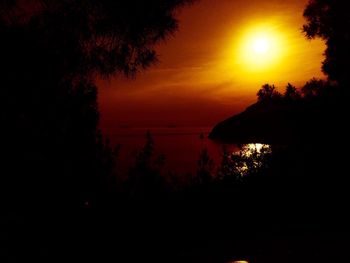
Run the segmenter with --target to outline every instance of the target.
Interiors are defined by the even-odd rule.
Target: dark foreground
[[[1,217],[1,262],[192,262],[230,262],[236,260],[247,260],[254,263],[275,262],[349,262],[348,246],[350,245],[346,202],[335,204],[340,195],[322,199],[317,195],[310,196],[306,189],[297,188],[293,196],[288,198],[283,189],[272,192],[267,188],[244,186],[234,193],[228,194],[215,192],[215,188],[198,190],[195,194],[175,200],[163,200],[147,198],[142,201],[119,201],[113,210],[86,206],[74,211],[52,210],[46,212],[36,210],[7,213]],[[294,191],[292,185],[288,194]]]

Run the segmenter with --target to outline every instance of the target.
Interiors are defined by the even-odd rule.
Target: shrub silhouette
[[[138,199],[151,198],[159,198],[161,194],[163,194],[165,190],[165,180],[160,171],[165,161],[165,157],[162,155],[155,156],[154,149],[154,140],[152,136],[150,130],[146,134],[146,143],[142,149],[136,153],[135,164],[130,170],[126,184],[127,190],[130,197]]]
[[[200,153],[199,158],[197,162],[197,177],[199,181],[199,183],[204,184],[210,183],[211,182],[213,178],[214,162],[212,158],[210,156],[208,152],[208,150],[205,146]]]

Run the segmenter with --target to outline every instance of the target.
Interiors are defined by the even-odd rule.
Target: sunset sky
[[[159,63],[139,75],[133,80],[117,77],[108,81],[99,81],[99,104],[101,112],[101,126],[109,133],[114,128],[122,126],[141,127],[155,127],[172,125],[181,126],[213,126],[218,122],[242,110],[256,100],[256,92],[264,83],[271,83],[283,88],[289,81],[298,87],[312,77],[323,77],[320,69],[325,45],[319,40],[310,41],[305,39],[301,30],[304,21],[302,15],[307,0],[235,0],[200,0],[194,5],[181,10],[179,14],[179,31],[168,41],[157,48],[159,55]]]

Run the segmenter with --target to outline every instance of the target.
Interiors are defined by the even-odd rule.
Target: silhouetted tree
[[[349,50],[350,42],[350,26],[348,5],[347,1],[337,0],[310,0],[304,12],[304,16],[308,22],[303,27],[303,31],[309,39],[313,39],[319,37],[325,40],[327,47],[325,54],[325,59],[322,68],[324,73],[327,74],[330,79],[348,84],[349,82],[349,68],[350,54]]]
[[[11,27],[18,27],[33,31],[28,33],[38,33],[35,39],[45,48],[51,48],[64,62],[66,77],[89,76],[93,73],[98,73],[106,76],[120,71],[128,75],[133,74],[141,68],[145,68],[156,60],[154,45],[163,40],[177,29],[177,21],[174,17],[175,9],[185,4],[192,2],[191,0],[173,0],[167,1],[163,0],[147,1],[134,0],[128,1],[113,1],[109,0],[95,1],[89,1],[55,0],[51,1],[37,0],[30,1],[7,1],[6,8],[2,10],[1,20],[3,25]]]
[[[155,155],[154,148],[154,140],[152,135],[149,130],[146,134],[146,143],[142,149],[136,153],[135,164],[130,170],[128,178],[126,183],[128,192],[132,197],[136,198],[140,198],[156,196],[162,192],[165,188],[165,183],[164,179],[161,174],[160,169],[164,165],[165,159],[164,155]]]
[[[115,73],[133,77],[138,71],[146,68],[156,61],[154,45],[164,40],[176,30],[178,24],[175,18],[175,9],[191,2],[190,0],[120,1],[103,0],[99,1],[54,0],[50,1],[40,0],[18,1],[0,1],[0,32],[2,39],[0,46],[1,91],[2,95],[0,122],[5,129],[1,129],[0,136],[2,169],[1,182],[6,198],[2,198],[5,202],[28,205],[39,205],[44,201],[48,203],[48,207],[58,205],[66,206],[69,202],[73,205],[80,205],[100,195],[103,187],[105,173],[110,173],[111,162],[110,150],[101,137],[98,128],[98,120],[97,89],[93,81],[96,76],[108,77]],[[24,195],[28,201],[22,202]]]
[[[197,162],[197,177],[199,181],[199,183],[203,183],[205,184],[211,182],[213,178],[214,162],[212,158],[210,156],[206,147],[200,153],[199,159]]]
[[[258,101],[266,101],[277,100],[283,97],[282,96],[277,90],[276,92],[276,88],[274,85],[264,84],[261,89],[257,92]]]
[[[217,175],[217,179],[221,180],[222,179],[229,177],[232,175],[233,167],[232,159],[231,158],[231,153],[226,149],[228,148],[224,146],[223,148],[221,164],[220,165],[218,168]]]
[[[300,94],[296,88],[296,87],[289,83],[288,84],[285,91],[284,96],[285,99],[293,101],[301,99],[301,95]]]
[[[314,78],[310,80],[302,87],[302,89],[301,90],[304,98],[307,99],[318,97],[323,93],[326,87],[327,83],[325,81],[318,79]]]

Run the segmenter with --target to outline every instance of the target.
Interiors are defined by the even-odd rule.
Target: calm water
[[[144,146],[146,142],[146,133],[148,129],[151,133],[155,143],[155,152],[157,155],[161,154],[165,154],[165,163],[164,168],[165,172],[170,171],[174,172],[178,174],[195,173],[197,166],[197,160],[202,149],[207,148],[210,156],[214,160],[215,164],[220,164],[222,152],[223,152],[223,145],[214,142],[208,139],[207,137],[212,127],[175,127],[173,128],[117,128],[107,134],[112,144],[113,145],[120,144],[121,148],[118,160],[119,166],[118,168],[122,173],[127,172],[129,167],[133,164],[135,159],[134,154],[136,151]],[[228,145],[227,147],[232,151],[238,148],[234,145]],[[200,139],[202,133],[205,138]]]

